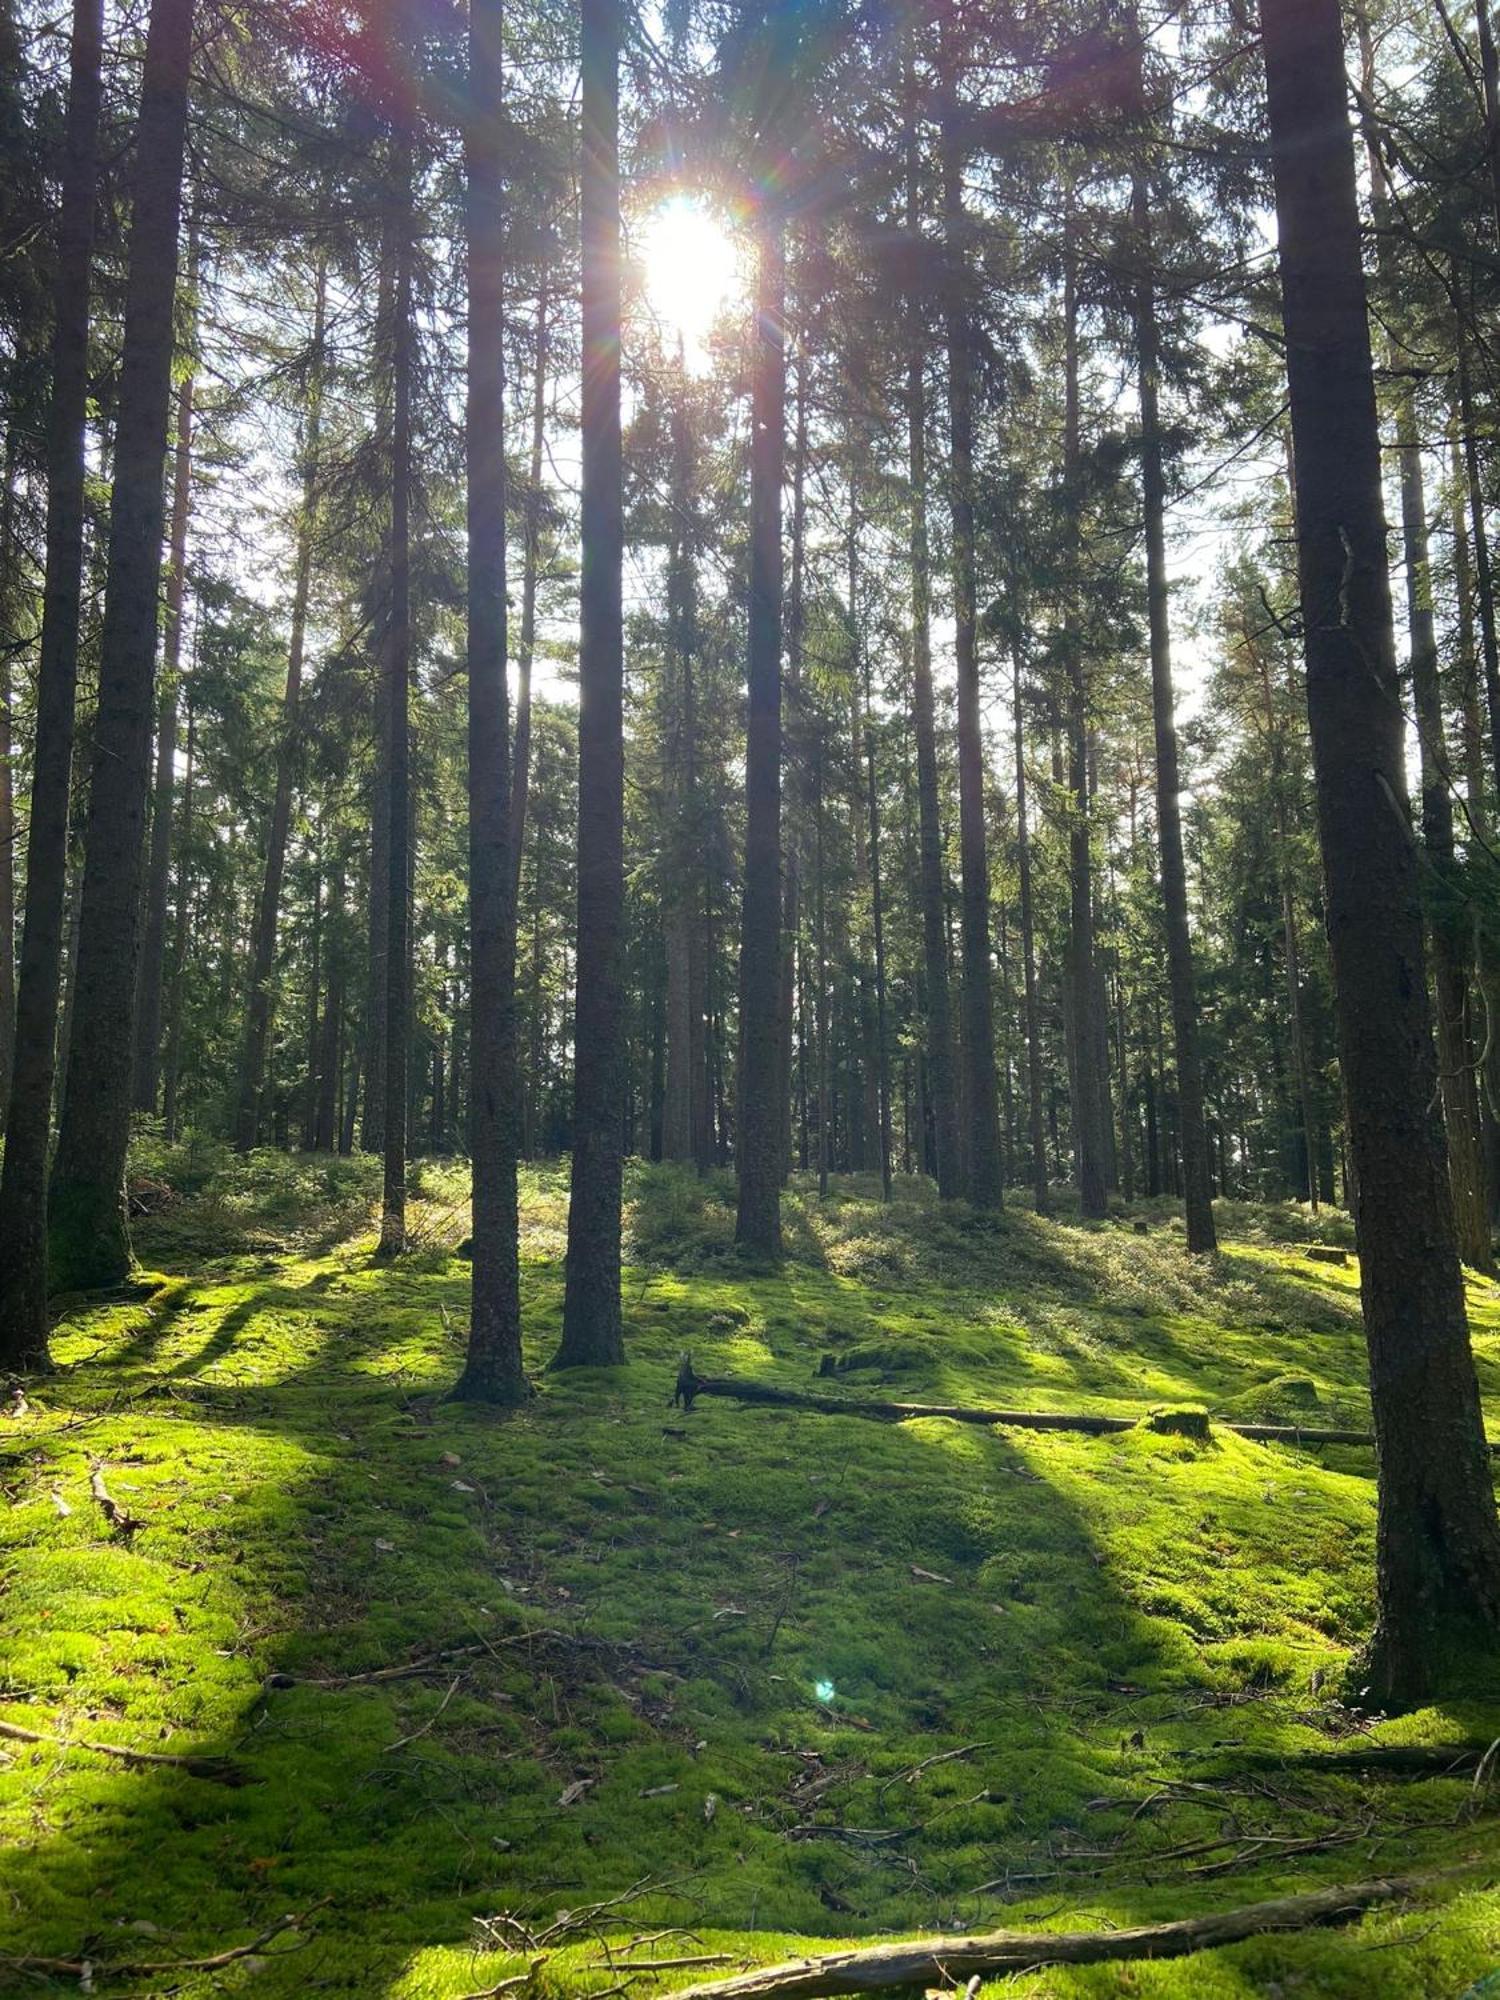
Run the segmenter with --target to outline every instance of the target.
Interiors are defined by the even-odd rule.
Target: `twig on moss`
[[[103,1460],[93,1458],[90,1462],[90,1492],[112,1529],[123,1537],[129,1537],[142,1525],[130,1512],[109,1493],[105,1484]]]
[[[253,1781],[243,1765],[230,1758],[213,1755],[179,1754],[137,1750],[87,1739],[64,1737],[32,1730],[0,1719],[0,1738],[35,1745],[45,1745],[67,1750],[82,1750],[111,1757],[130,1764],[179,1770],[189,1775],[232,1786],[240,1786]]]
[[[435,1712],[421,1727],[386,1746],[384,1754],[389,1754],[422,1738],[435,1726],[461,1684],[463,1675],[456,1676]]]
[[[304,1911],[283,1916],[250,1941],[206,1956],[154,1961],[103,1962],[85,1958],[76,1960],[35,1956],[0,1955],[0,1966],[32,1974],[76,1978],[91,1985],[96,1981],[129,1978],[146,1978],[192,1972],[213,1972],[255,1955],[286,1932],[300,1930],[314,1915],[333,1900],[327,1896]]]

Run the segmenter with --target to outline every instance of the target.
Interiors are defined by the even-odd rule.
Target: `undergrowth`
[[[629,1937],[663,1933],[654,1955],[744,1963],[827,1939],[1044,1922],[1072,1929],[1195,1913],[1314,1883],[1495,1855],[1495,1795],[1466,1776],[1404,1780],[1319,1773],[1315,1756],[1370,1729],[1337,1698],[1347,1660],[1372,1620],[1371,1454],[1131,1431],[1101,1438],[914,1421],[898,1426],[713,1402],[670,1408],[677,1362],[805,1386],[832,1355],[839,1394],[1134,1414],[1163,1402],[1296,1422],[1367,1421],[1355,1268],[1303,1254],[1348,1241],[1346,1218],[1226,1207],[1221,1255],[1189,1260],[1174,1217],[1146,1207],[1095,1228],[1013,1212],[997,1223],[858,1179],[787,1194],[788,1262],[776,1276],[747,1276],[734,1255],[729,1183],[648,1167],[631,1176],[625,1296],[630,1365],[619,1372],[543,1375],[560,1327],[566,1169],[528,1170],[522,1198],[527,1351],[542,1392],[506,1418],[447,1403],[467,1315],[466,1176],[455,1162],[418,1163],[411,1254],[393,1268],[372,1264],[376,1163],[154,1147],[135,1161],[137,1251],[154,1278],[114,1298],[70,1303],[55,1337],[60,1368],[0,1425],[3,1721],[72,1743],[0,1743],[1,1952],[90,1961],[93,1991],[364,1995],[453,2000],[540,1965],[541,1997],[685,1984],[714,1966],[636,1977],[617,1966]],[[1018,1994],[1455,1996],[1500,1959],[1500,1903],[1484,1872],[1427,1906],[1165,1965],[1059,1970],[1009,1983]],[[1373,1727],[1380,1741],[1500,1736],[1500,1689],[1483,1679],[1439,1708]],[[172,1971],[111,1982],[109,1965],[208,1955],[321,1903],[312,1925],[210,1975]],[[1500,1428],[1500,1294],[1476,1280],[1470,1298],[1492,1432]],[[238,1786],[169,1765],[125,1765],[78,1743],[231,1759]],[[78,1977],[35,1978],[0,1962],[0,1991],[78,1991]],[[89,1485],[93,1468],[136,1525],[112,1532]],[[630,1899],[546,1938],[561,1911]]]

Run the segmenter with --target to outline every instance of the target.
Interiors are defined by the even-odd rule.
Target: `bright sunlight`
[[[661,324],[664,337],[673,345],[680,336],[689,366],[700,367],[706,358],[706,342],[715,322],[741,284],[739,246],[715,213],[699,198],[679,194],[663,202],[648,218],[642,231],[640,256],[646,279],[647,303]]]

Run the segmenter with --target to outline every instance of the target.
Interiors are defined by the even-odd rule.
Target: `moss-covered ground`
[[[373,1171],[363,1164],[176,1157],[142,1180],[137,1250],[156,1278],[64,1313],[55,1374],[0,1419],[0,1719],[70,1744],[0,1742],[1,1991],[78,1991],[79,1978],[21,1972],[16,1956],[88,1959],[93,1991],[454,1998],[524,1972],[527,1945],[564,1911],[637,1892],[590,1926],[562,1926],[534,1981],[540,1996],[663,1989],[707,1975],[701,1964],[635,1978],[620,1958],[757,1960],[815,1940],[1030,1924],[1078,1929],[1201,1912],[1304,1886],[1478,1858],[1478,1874],[1413,1908],[1174,1963],[1030,1974],[1016,1994],[1456,1996],[1500,1963],[1500,1786],[1320,1773],[1314,1759],[1363,1729],[1388,1742],[1500,1736],[1500,1673],[1432,1711],[1371,1725],[1338,1700],[1347,1661],[1372,1619],[1371,1454],[1133,1432],[1097,1438],[915,1421],[900,1426],[703,1401],[687,1416],[669,1405],[677,1362],[808,1386],[829,1354],[842,1394],[1127,1413],[1183,1402],[1220,1414],[1349,1424],[1367,1415],[1354,1267],[1308,1258],[1309,1241],[1348,1242],[1344,1218],[1226,1207],[1224,1253],[1194,1263],[1165,1209],[1090,1229],[1014,1213],[995,1226],[860,1182],[787,1196],[788,1263],[777,1275],[749,1275],[734,1259],[727,1185],[655,1168],[633,1176],[625,1304],[631,1365],[610,1374],[545,1375],[560,1321],[566,1173],[527,1174],[523,1288],[538,1397],[509,1417],[447,1404],[467,1314],[464,1184],[456,1167],[420,1169],[414,1253],[392,1268],[371,1262]],[[312,1925],[212,1974],[163,1970],[112,1981],[108,1966],[209,1955],[321,1902]],[[1470,1300],[1492,1435],[1500,1435],[1500,1292],[1476,1281]],[[243,1784],[105,1757],[77,1742],[232,1759]],[[113,1531],[89,1488],[93,1466],[136,1527]],[[403,1679],[347,1680],[416,1663]]]

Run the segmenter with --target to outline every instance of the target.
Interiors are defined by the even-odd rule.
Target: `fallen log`
[[[689,1410],[697,1396],[721,1397],[750,1404],[791,1408],[821,1414],[900,1422],[921,1418],[940,1418],[971,1425],[1093,1435],[1118,1434],[1146,1426],[1165,1431],[1186,1428],[1172,1420],[1173,1413],[1146,1412],[1139,1416],[1017,1410],[847,1398],[736,1377],[703,1377],[685,1366],[677,1378],[677,1392]],[[1374,1447],[1374,1433],[1349,1428],[1209,1421],[1208,1427],[1251,1440],[1303,1446],[1326,1445]],[[1500,1444],[1490,1443],[1490,1452],[1500,1454]]]
[[[1469,1870],[1451,1869],[1366,1881],[1267,1900],[1210,1915],[1130,1928],[1079,1932],[1001,1932],[976,1936],[946,1936],[846,1950],[760,1967],[748,1973],[692,1986],[675,1995],[673,2000],[789,2000],[944,1984],[1057,1964],[1085,1964],[1178,1957],[1237,1943],[1261,1935],[1347,1921],[1380,1904],[1404,1901]]]

